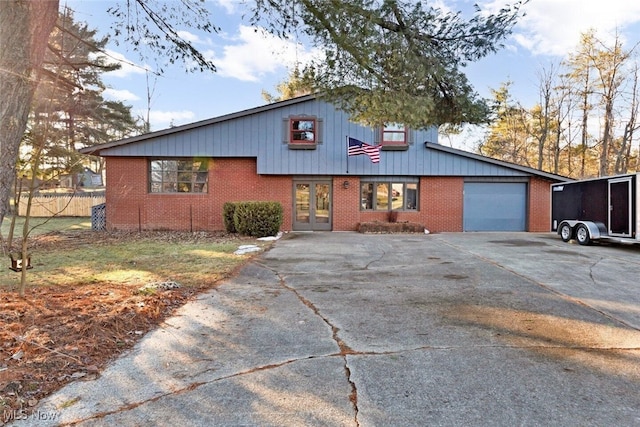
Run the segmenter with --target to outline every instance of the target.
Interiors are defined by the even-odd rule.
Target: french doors
[[[294,183],[294,213],[293,230],[298,231],[328,231],[332,230],[331,205],[332,196],[331,191],[332,186],[330,180],[296,180]]]

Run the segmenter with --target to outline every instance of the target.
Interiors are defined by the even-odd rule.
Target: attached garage
[[[282,231],[354,231],[362,222],[391,221],[418,223],[431,232],[494,231],[550,231],[550,184],[567,180],[560,176],[438,144],[437,128],[390,130],[364,126],[352,121],[346,112],[314,95],[299,97],[210,119],[82,149],[82,153],[103,156],[106,160],[106,228],[110,230],[225,230],[223,211],[225,202],[256,200],[279,202],[283,208]],[[345,135],[374,151],[350,153],[346,146]],[[397,144],[396,137],[404,138],[401,146]]]
[[[465,182],[464,186],[463,209],[463,231],[527,231],[527,183],[523,182]]]

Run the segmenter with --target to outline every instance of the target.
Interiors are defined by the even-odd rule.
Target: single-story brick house
[[[386,221],[390,210],[398,211],[398,221],[419,222],[431,231],[550,231],[550,184],[564,180],[559,176],[439,145],[437,129],[417,130],[396,124],[378,128],[369,128],[350,122],[348,115],[313,94],[206,120],[82,149],[82,153],[103,156],[106,160],[106,223],[109,230],[223,230],[223,203],[230,201],[279,201],[284,209],[283,230],[356,230],[359,222]],[[378,163],[369,154],[348,156],[349,138],[380,147]]]

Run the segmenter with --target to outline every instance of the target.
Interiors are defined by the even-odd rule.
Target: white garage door
[[[500,183],[466,182],[464,186],[464,200],[463,227],[464,231],[526,231],[527,197],[527,183]]]

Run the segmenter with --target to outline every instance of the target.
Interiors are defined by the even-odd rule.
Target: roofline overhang
[[[90,147],[85,147],[77,151],[83,154],[100,156],[103,150],[130,144],[185,131],[190,130],[209,125],[239,118],[268,111],[312,100],[319,98],[317,94],[310,94],[286,100],[220,116],[179,126],[169,128],[118,140]]]
[[[431,149],[456,155],[508,168],[520,171],[531,175],[535,175],[552,181],[563,182],[570,181],[570,178],[542,171],[532,168],[496,159],[462,150],[426,141],[424,145],[426,149]]]

